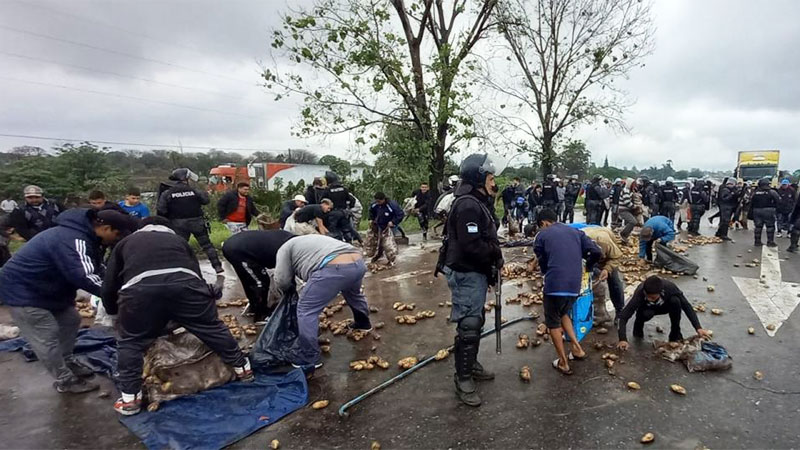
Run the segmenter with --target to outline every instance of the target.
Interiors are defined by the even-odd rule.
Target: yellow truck
[[[738,159],[735,176],[739,181],[755,181],[768,176],[772,181],[772,186],[777,186],[779,174],[779,163],[780,151],[776,150],[766,150],[762,151],[740,151],[738,154]]]

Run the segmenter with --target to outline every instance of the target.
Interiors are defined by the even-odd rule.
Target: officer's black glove
[[[223,295],[223,291],[222,286],[215,284],[208,283],[207,285],[212,297],[215,301],[221,299]]]

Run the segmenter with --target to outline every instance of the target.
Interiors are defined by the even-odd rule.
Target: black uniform
[[[609,192],[600,184],[601,180],[596,180],[588,187],[586,194],[586,202],[585,206],[587,223],[589,224],[600,225],[604,208],[603,199],[608,198]]]
[[[676,209],[676,205],[678,202],[678,190],[672,181],[668,181],[660,188],[659,199],[660,205],[659,203],[658,213],[668,218],[674,222]]]
[[[41,206],[35,207],[25,203],[10,213],[10,220],[11,226],[15,228],[16,233],[27,241],[34,237],[38,233],[52,227],[56,226],[55,222],[55,218],[63,211],[63,207],[48,199],[44,199]]]
[[[774,241],[775,233],[776,209],[780,201],[780,197],[776,191],[770,187],[769,182],[763,180],[759,182],[758,187],[752,196],[751,205],[751,212],[755,224],[754,231],[755,235],[754,244],[758,246],[763,244],[761,238],[763,229],[766,225],[767,241],[767,246],[776,246]]]
[[[562,222],[565,222],[574,223],[574,206],[580,194],[581,188],[581,184],[576,181],[568,183],[565,188],[565,192],[564,197],[565,201],[564,203],[565,207],[562,219]]]
[[[361,237],[353,227],[350,217],[349,211],[355,203],[355,199],[346,188],[339,183],[337,178],[328,179],[328,186],[322,197],[329,199],[333,202],[333,209],[328,213],[327,224],[329,232],[329,236],[342,240],[351,241],[355,239],[361,242]]]
[[[687,199],[690,205],[691,219],[688,226],[688,230],[690,234],[699,234],[700,221],[706,210],[706,205],[708,201],[708,197],[705,192],[703,184],[699,183],[695,183],[691,188],[685,190],[684,198]]]
[[[558,196],[555,183],[551,180],[547,180],[542,184],[541,200],[541,204],[543,208],[550,209],[556,212],[556,206],[558,202]]]
[[[208,257],[211,264],[217,273],[223,272],[222,265],[216,250],[210,240],[208,232],[208,224],[204,216],[203,205],[209,204],[209,197],[207,193],[190,187],[187,182],[179,182],[164,191],[160,196],[157,207],[158,214],[169,219],[174,232],[188,241],[192,234]]]
[[[224,256],[233,267],[243,287],[255,320],[259,321],[270,315],[271,310],[267,302],[269,294],[270,278],[266,269],[274,269],[276,265],[276,254],[281,245],[293,237],[293,234],[282,230],[272,230],[270,231],[247,231],[231,236],[223,245],[222,251]]]
[[[633,333],[635,337],[643,337],[643,324],[657,315],[669,314],[671,327],[669,337],[669,341],[679,341],[683,339],[680,326],[682,312],[686,314],[694,329],[700,329],[701,325],[693,308],[679,288],[673,283],[667,280],[662,280],[663,286],[661,297],[658,302],[651,302],[646,298],[644,290],[644,283],[640,284],[635,291],[631,299],[625,306],[619,316],[618,336],[620,341],[627,341],[626,329],[628,320],[635,314],[634,328]]]
[[[325,199],[325,188],[321,186],[312,186],[307,187],[304,195],[308,204],[319,204],[324,197]]]
[[[102,291],[102,301],[109,314],[119,314],[118,371],[117,381],[122,392],[134,394],[141,390],[143,358],[144,353],[150,345],[162,332],[170,320],[175,321],[201,340],[220,356],[223,361],[236,367],[244,366],[246,360],[229,331],[218,316],[214,294],[202,277],[197,259],[186,241],[162,227],[156,227],[164,231],[151,231],[146,227],[117,243],[109,259]]]
[[[734,186],[723,185],[720,191],[718,200],[720,219],[719,227],[716,236],[727,240],[729,226],[735,212],[739,204],[740,196],[740,191]]]
[[[800,240],[800,198],[799,196],[789,219],[791,224],[793,224],[793,229],[790,236],[790,247],[787,249],[792,252],[798,252],[798,243]]]
[[[454,348],[454,354],[456,373],[455,378],[457,393],[474,392],[473,378],[482,379],[480,374],[487,374],[477,360],[481,331],[484,321],[484,309],[488,286],[497,283],[494,268],[503,267],[502,254],[497,236],[497,219],[489,206],[492,198],[463,181],[456,189],[456,197],[446,224],[446,239],[440,254],[439,268],[445,273],[452,296],[452,306],[450,321],[458,324]]]
[[[420,189],[413,191],[412,195],[415,199],[415,203],[414,208],[418,210],[417,218],[423,234],[423,239],[427,241],[427,235],[429,223],[429,219],[433,205],[432,204],[432,195],[430,190],[424,193]]]
[[[650,217],[657,215],[658,211],[658,206],[659,200],[658,195],[658,191],[654,184],[648,180],[643,182],[642,197],[643,204],[648,207],[650,214],[645,220]]]

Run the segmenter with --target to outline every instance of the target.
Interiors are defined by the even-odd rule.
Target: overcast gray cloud
[[[259,85],[257,61],[268,57],[270,27],[275,26],[287,3],[276,1],[82,1],[0,0],[0,133],[115,141],[265,149],[305,148],[344,156],[349,143],[346,136],[320,143],[291,137],[290,129],[298,108],[292,101],[276,103]],[[672,159],[676,166],[715,169],[731,169],[738,149],[781,148],[784,168],[800,168],[800,82],[800,60],[796,57],[800,34],[795,18],[800,17],[800,3],[789,0],[768,2],[661,0],[655,4],[656,48],[644,67],[622,84],[637,101],[626,117],[632,133],[620,136],[602,128],[584,127],[576,135],[587,142],[598,163],[607,155],[614,165],[642,167]],[[0,137],[0,150],[25,144],[49,147],[53,142]]]

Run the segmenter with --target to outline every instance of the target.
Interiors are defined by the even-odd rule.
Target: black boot
[[[476,381],[485,381],[492,380],[496,377],[494,373],[485,369],[481,364],[481,363],[476,360],[472,371],[473,379]]]
[[[455,342],[454,355],[456,372],[454,378],[456,393],[460,400],[466,405],[476,407],[481,405],[481,400],[477,392],[477,386],[472,375],[477,355],[477,347],[473,344],[464,344],[457,335]]]
[[[767,230],[767,246],[773,248],[778,246],[775,242],[775,232],[774,230],[770,231],[771,230]]]
[[[794,230],[793,230],[790,236],[790,245],[787,250],[787,251],[795,253],[799,252],[798,251],[798,242],[800,242],[800,230],[796,229]]]

